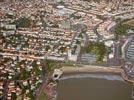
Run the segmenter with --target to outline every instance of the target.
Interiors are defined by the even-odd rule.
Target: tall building
[[[126,61],[130,62],[134,62],[134,35],[132,36],[127,40],[122,49],[123,53],[123,57],[125,60]]]

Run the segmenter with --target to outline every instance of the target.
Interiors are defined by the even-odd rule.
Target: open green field
[[[42,92],[39,97],[39,100],[47,100],[46,96],[44,92]]]

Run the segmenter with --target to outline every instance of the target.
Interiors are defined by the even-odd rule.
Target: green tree
[[[14,24],[16,24],[16,27],[19,28],[19,27],[28,28],[32,25],[32,20],[28,17],[21,17],[15,21]]]
[[[26,95],[32,100],[34,100],[34,95],[33,91],[29,90],[31,91]]]
[[[103,44],[105,43],[95,42],[90,42],[88,47],[86,49],[87,54],[88,53],[92,53],[96,55],[97,57],[97,62],[102,62],[107,50],[106,49],[105,45]]]
[[[51,48],[50,45],[46,45],[45,50],[47,51]]]
[[[119,23],[115,29],[115,34],[117,41],[119,37],[119,36],[123,36],[127,35],[128,26],[125,24],[120,23],[120,25]]]
[[[12,92],[11,95],[12,100],[16,100],[17,98],[17,97],[16,93]]]
[[[65,2],[61,0],[59,3],[60,5],[64,5],[65,3]]]
[[[42,64],[43,68],[42,66],[43,72],[43,74],[46,74],[52,71],[56,65],[56,62],[51,60],[45,59],[44,60]]]
[[[40,71],[38,64],[37,66],[37,61],[33,61],[32,65],[34,70],[36,74],[37,75],[41,75],[42,73],[41,69]]]

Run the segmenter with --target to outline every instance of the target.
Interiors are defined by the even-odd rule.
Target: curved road
[[[103,36],[99,34],[99,32],[97,30],[100,24],[104,23],[106,20],[103,20],[103,21],[99,23],[95,26],[94,26],[93,30],[94,32],[97,36],[98,37],[98,41],[103,40]],[[111,17],[117,16],[120,15],[130,13],[134,13],[134,11],[126,11],[128,12],[119,13],[112,16]],[[113,29],[116,25],[112,27],[112,32],[113,30]],[[111,31],[111,29],[108,30]],[[106,39],[106,41],[107,41],[107,40]]]
[[[104,23],[104,21],[103,21],[99,23],[95,26],[94,26],[93,30],[97,37],[98,37],[98,41],[102,40],[103,38],[103,36],[99,34],[99,32],[97,30],[100,24]]]

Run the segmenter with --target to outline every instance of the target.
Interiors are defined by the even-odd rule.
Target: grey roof
[[[126,60],[134,62],[134,37],[132,37],[132,38],[128,44],[127,48],[125,53],[127,54],[125,55],[126,57],[125,56],[126,59]]]

